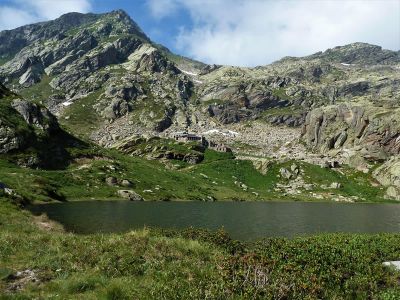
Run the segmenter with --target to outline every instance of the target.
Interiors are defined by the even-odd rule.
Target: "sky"
[[[207,63],[247,66],[265,65],[286,56],[303,56],[337,46],[357,42],[365,42],[381,46],[386,49],[400,51],[400,0],[0,0],[0,30],[10,29],[27,24],[54,19],[65,13],[73,11],[101,13],[117,9],[124,9],[152,40],[165,46],[174,52]]]

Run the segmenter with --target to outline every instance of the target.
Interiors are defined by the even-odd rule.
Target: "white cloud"
[[[400,0],[284,0],[278,1],[256,0],[168,0],[175,2],[171,5],[179,5],[190,13],[194,25],[189,27],[182,27],[176,43],[178,49],[196,59],[210,63],[253,66],[265,64],[286,56],[303,56],[335,46],[356,42],[366,42],[379,45],[389,49],[400,50]]]
[[[178,1],[172,0],[147,0],[147,4],[150,10],[151,15],[155,18],[157,19],[161,19],[165,17],[170,16],[176,12],[178,8]]]
[[[91,4],[91,0],[12,0],[8,5],[0,5],[0,30],[10,29],[27,24],[54,19],[65,13],[72,12],[80,12],[84,13],[90,11],[92,6]]]
[[[0,5],[0,30],[14,28],[24,24],[26,24],[26,20],[30,20],[31,19],[31,15],[25,11],[11,7],[1,7]]]

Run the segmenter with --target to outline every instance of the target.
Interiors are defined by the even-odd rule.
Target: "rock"
[[[339,136],[336,139],[336,141],[334,145],[334,148],[337,149],[343,146],[346,141],[348,136],[346,131],[342,131],[344,132],[341,132]]]
[[[340,183],[336,182],[332,182],[330,186],[331,189],[338,189],[342,188],[342,185]]]
[[[35,271],[27,269],[28,270],[18,271],[17,273],[9,275],[6,279],[6,280],[11,283],[9,284],[7,289],[10,291],[14,292],[23,289],[26,285],[34,283],[39,283],[40,281]]]
[[[296,176],[300,173],[300,169],[299,168],[296,164],[292,164],[291,167],[291,172]]]
[[[216,200],[216,198],[212,196],[207,196],[206,201],[215,202]]]
[[[128,180],[124,179],[123,181],[122,179],[121,185],[125,187],[133,187],[133,183]]]
[[[399,200],[400,200],[400,188],[398,187],[393,186],[389,186],[386,191],[386,192],[385,196],[390,199]]]
[[[25,87],[29,87],[35,84],[36,83],[40,82],[41,78],[40,71],[36,70],[37,69],[33,67],[29,67],[25,73],[21,76],[18,83]]]
[[[43,130],[50,131],[54,131],[58,129],[58,124],[56,118],[45,108],[31,102],[21,99],[15,99],[12,103],[12,107],[20,114],[29,125],[33,125]]]
[[[372,104],[361,105],[346,103],[328,106],[314,109],[307,115],[305,123],[303,127],[302,139],[312,148],[321,152],[326,152],[333,149],[339,149],[345,147],[363,149],[364,151],[363,155],[370,160],[383,161],[389,154],[393,155],[400,154],[400,143],[397,141],[400,134],[400,125],[396,122],[400,117],[400,111],[396,110],[389,110],[385,108],[375,106]]]
[[[106,184],[110,186],[115,186],[119,183],[118,182],[117,178],[113,177],[107,177],[105,180]]]
[[[400,271],[400,261],[386,261],[388,262],[383,262],[384,267],[385,266],[394,268],[396,271]]]
[[[125,100],[121,99],[113,99],[109,106],[105,108],[102,114],[105,118],[113,120],[122,116],[128,113],[130,109],[129,105],[128,104]]]
[[[262,174],[264,175],[268,172],[269,168],[273,165],[273,162],[271,160],[267,159],[254,159],[252,161],[254,168]]]
[[[379,183],[385,186],[391,186],[395,187],[400,188],[400,157],[396,156],[398,157],[393,157],[378,168],[372,173],[373,177],[378,180]]]
[[[349,156],[347,160],[348,165],[354,168],[359,171],[363,172],[364,173],[368,173],[369,171],[370,166],[366,159],[360,154],[361,153],[356,152],[352,154],[354,155]]]
[[[1,126],[1,122],[0,124],[0,153],[6,153],[11,151],[23,148],[27,142],[24,136],[18,135],[18,133],[14,130],[16,129],[6,126]]]
[[[123,198],[129,199],[131,201],[144,201],[144,199],[138,194],[135,191],[131,190],[118,190],[117,195]]]
[[[190,154],[186,154],[183,158],[183,162],[184,161],[190,164],[195,164],[199,163],[204,159],[204,155],[200,153],[188,153]]]
[[[286,168],[282,168],[279,170],[281,177],[282,175],[282,178],[288,179],[288,180],[292,178],[292,173],[288,170]]]

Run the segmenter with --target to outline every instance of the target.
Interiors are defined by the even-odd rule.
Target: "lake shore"
[[[58,228],[40,227],[30,213],[19,209],[4,199],[0,199],[0,241],[1,297],[51,297],[57,294],[62,298],[105,298],[120,299],[136,297],[155,298],[203,298],[208,297],[251,298],[286,297],[291,299],[318,298],[380,298],[399,297],[400,291],[398,284],[399,275],[382,265],[383,261],[396,260],[400,255],[400,234],[365,235],[361,234],[327,234],[291,239],[274,238],[252,243],[245,243],[233,240],[225,233],[191,229],[183,230],[161,230],[149,229],[133,231],[122,234],[95,234],[82,236],[64,232]]]

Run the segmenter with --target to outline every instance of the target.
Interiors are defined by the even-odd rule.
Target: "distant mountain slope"
[[[341,144],[340,148],[369,143],[365,136],[336,143],[342,132],[354,126],[343,122],[342,108],[347,107],[349,113],[356,111],[358,106],[367,108],[363,114],[363,120],[368,120],[369,131],[374,132],[373,120],[393,120],[379,117],[400,107],[400,53],[364,43],[356,43],[331,49],[301,58],[286,57],[270,65],[251,68],[209,65],[173,54],[166,48],[152,42],[125,12],[120,10],[100,15],[71,13],[52,21],[35,24],[0,33],[2,62],[0,68],[0,81],[29,100],[45,105],[58,118],[60,123],[71,132],[110,148],[117,141],[135,134],[156,135],[160,133],[186,130],[202,132],[234,123],[250,122],[254,120],[295,127],[306,125],[304,129],[305,143],[315,150],[335,148],[335,144]],[[391,139],[396,140],[398,135],[397,127],[383,122],[379,127],[382,132],[390,131]],[[341,113],[322,114],[320,118],[310,116],[319,114],[317,109],[328,106]],[[309,128],[323,128],[316,141]],[[390,147],[390,154],[398,153],[398,146]],[[379,115],[368,116],[375,111],[379,111]],[[311,122],[321,122],[322,127]],[[387,147],[378,146],[386,151]]]

